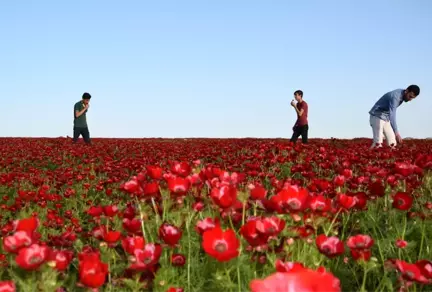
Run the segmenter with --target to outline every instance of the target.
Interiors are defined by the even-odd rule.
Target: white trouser
[[[372,115],[370,115],[370,124],[372,128],[373,132],[373,142],[371,148],[376,147],[381,147],[383,142],[384,135],[385,137],[389,146],[396,146],[397,143],[396,140],[395,134],[392,127],[390,122],[388,121],[381,120],[381,119]]]

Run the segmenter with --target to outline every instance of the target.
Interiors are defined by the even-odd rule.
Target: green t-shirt
[[[83,128],[87,127],[86,114],[88,110],[85,111],[82,115],[77,118],[75,113],[77,112],[75,111],[81,111],[84,107],[84,105],[82,101],[78,101],[74,106],[74,127]]]

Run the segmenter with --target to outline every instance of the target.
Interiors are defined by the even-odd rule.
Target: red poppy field
[[[0,231],[0,292],[11,291],[211,291],[428,291],[432,290],[432,231],[430,225],[432,210],[432,140],[408,140],[396,151],[388,149],[370,150],[370,140],[312,140],[309,145],[292,145],[285,140],[253,139],[94,139],[91,147],[80,143],[73,145],[69,139],[2,138],[0,142]]]

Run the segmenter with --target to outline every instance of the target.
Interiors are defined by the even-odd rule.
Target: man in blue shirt
[[[382,146],[383,138],[385,137],[389,146],[396,146],[397,143],[402,143],[402,139],[397,127],[396,118],[396,109],[404,102],[408,102],[416,98],[420,93],[420,88],[416,85],[411,85],[405,89],[397,89],[384,94],[375,104],[369,112],[370,116],[370,122],[373,132],[373,141],[372,148]]]

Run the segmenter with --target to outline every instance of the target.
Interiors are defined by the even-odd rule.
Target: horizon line
[[[247,140],[251,139],[264,140],[290,140],[290,138],[284,137],[222,137],[194,137],[192,136],[188,137],[183,137],[92,137],[92,141],[94,139],[137,139],[158,140],[162,139],[167,140],[186,140],[184,139],[195,140],[199,139],[204,140],[236,140],[234,139],[242,140],[240,139]],[[69,136],[59,136],[55,137],[43,136],[1,136],[0,139],[73,139]],[[333,139],[342,140],[370,140],[373,138],[367,137],[355,137],[351,138],[329,137],[324,138],[322,137],[309,138],[309,140],[329,140]],[[432,137],[418,138],[408,137],[403,140],[423,140],[432,139]],[[82,140],[82,138],[79,139]]]

